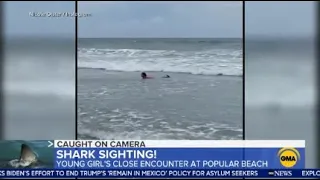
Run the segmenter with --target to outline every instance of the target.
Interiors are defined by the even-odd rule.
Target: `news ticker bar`
[[[0,172],[0,177],[5,178],[24,178],[28,177],[32,178],[55,177],[55,178],[76,177],[108,178],[173,178],[228,178],[232,177],[247,178],[297,178],[305,177],[312,178],[320,177],[320,169],[294,169],[290,170],[286,169],[268,170],[259,170],[255,169],[241,170],[219,169],[214,170],[202,169],[197,170],[193,169],[183,169],[185,170],[177,169],[144,169],[136,170],[138,169],[127,170],[94,170],[90,169],[86,170],[71,170],[63,169],[59,170],[55,169],[35,169],[13,170],[8,170],[2,169]]]

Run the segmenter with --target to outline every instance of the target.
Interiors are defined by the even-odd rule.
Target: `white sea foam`
[[[158,71],[171,72],[186,73],[208,75],[221,75],[242,76],[242,50],[217,49],[198,51],[186,51],[164,50],[150,50],[128,49],[114,49],[78,48],[78,68],[94,68],[117,71]]]

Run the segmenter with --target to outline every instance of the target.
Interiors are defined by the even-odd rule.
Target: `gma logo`
[[[280,160],[281,165],[287,168],[289,168],[294,167],[300,158],[300,154],[298,150],[292,147],[285,147],[287,148],[283,148],[278,151],[278,156]]]

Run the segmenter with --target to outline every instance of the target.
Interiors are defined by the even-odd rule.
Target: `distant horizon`
[[[78,39],[242,39],[242,37],[78,37]]]
[[[283,40],[310,40],[318,38],[315,36],[317,35],[303,35],[297,36],[291,35],[293,36],[288,36],[278,35],[280,36],[274,35],[266,35],[246,34],[245,37],[245,41],[248,40],[278,40],[276,41]]]

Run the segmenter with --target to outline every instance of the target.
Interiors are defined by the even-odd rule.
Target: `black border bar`
[[[77,102],[77,88],[78,80],[77,76],[78,67],[77,69],[78,59],[78,51],[77,53],[78,45],[78,16],[76,16],[75,19],[75,138],[77,141],[78,137],[78,119],[77,111],[78,113]],[[78,1],[74,1],[75,3],[75,13],[78,14]]]
[[[242,91],[243,104],[242,107],[242,118],[243,116],[242,123],[242,129],[243,135],[242,133],[243,139],[244,141],[245,139],[245,1],[242,1],[242,43],[242,58],[243,62],[242,65],[243,70],[242,71],[242,88],[243,86]]]
[[[242,66],[242,100],[243,104],[242,105],[242,139],[245,140],[245,1],[242,1],[242,61],[243,59]],[[246,155],[245,151],[243,151],[243,159],[245,159],[245,155]],[[247,178],[242,178],[245,179]]]

